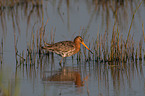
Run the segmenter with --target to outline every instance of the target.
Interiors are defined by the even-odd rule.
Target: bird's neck
[[[76,47],[75,51],[76,53],[79,52],[81,44],[80,46],[80,43],[75,43]]]

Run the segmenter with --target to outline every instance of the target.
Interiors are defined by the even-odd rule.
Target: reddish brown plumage
[[[82,44],[92,53],[89,48],[85,45],[83,40],[81,36],[77,36],[74,40],[75,41],[63,41],[52,44],[47,44],[41,48],[47,50],[45,51],[53,52],[63,57],[61,58],[63,59],[64,57],[68,57],[73,55],[77,53],[78,51],[79,53],[80,47],[80,42]],[[60,62],[61,64],[62,59]]]

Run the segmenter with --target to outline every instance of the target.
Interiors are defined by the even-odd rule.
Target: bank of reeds
[[[134,35],[131,35],[127,36],[127,39],[123,39],[124,35],[119,31],[118,26],[117,29],[114,25],[112,33],[107,33],[107,31],[104,32],[104,34],[98,33],[96,37],[96,41],[95,39],[92,40],[93,44],[90,41],[89,43],[89,39],[85,39],[85,42],[92,51],[94,51],[94,54],[90,54],[90,52],[84,47],[81,49],[76,58],[71,58],[74,59],[75,59],[79,61],[87,61],[104,62],[126,62],[130,60],[136,61],[137,60],[143,60],[144,58],[143,54],[142,54],[144,50],[143,51],[143,46],[144,42],[142,36],[139,43],[136,42],[136,44],[134,40]],[[19,61],[16,62],[20,62],[19,65],[23,64],[30,65],[35,65],[35,63],[37,59],[37,55],[39,54],[39,57],[44,56],[41,54],[46,54],[45,52],[41,50],[41,46],[48,43],[51,44],[51,43],[55,43],[54,40],[55,34],[55,30],[53,27],[51,30],[49,33],[50,33],[47,37],[45,34],[45,26],[46,26],[48,21],[44,25],[42,22],[42,26],[37,30],[36,31],[34,30],[31,32],[31,38],[30,43],[26,46],[28,46],[26,53],[24,53],[25,49],[24,51],[20,53],[18,51],[17,56],[19,57]],[[48,59],[53,59],[54,57],[53,53],[49,52],[47,52],[48,57],[50,56],[52,57]],[[108,34],[112,34],[111,39],[109,38]],[[51,38],[49,40],[45,39],[47,38]],[[128,40],[127,42],[125,41]],[[34,27],[32,28],[34,29]],[[144,35],[144,32],[143,33]]]
[[[145,52],[143,57],[143,53],[142,55],[143,50],[142,45],[143,47],[143,40],[142,36],[141,39],[139,43],[135,45],[134,36],[130,34],[130,29],[131,31],[133,21],[137,10],[140,6],[142,3],[141,1],[138,6],[136,8],[133,14],[130,27],[129,26],[129,31],[126,40],[122,37],[125,36],[119,31],[117,23],[117,19],[115,20],[113,28],[112,33],[107,33],[109,32],[105,31],[104,34],[100,34],[99,31],[96,37],[91,43],[87,40],[85,40],[85,43],[94,50],[94,54],[92,55],[88,52],[87,52],[85,48],[79,52],[76,59],[79,61],[84,61],[82,60],[88,61],[92,60],[98,62],[126,62],[129,60],[143,60],[141,59],[145,58]],[[41,27],[39,29],[35,30],[34,29],[35,23],[32,29],[31,35],[31,39],[32,38],[27,46],[28,46],[26,54],[24,54],[24,50],[21,54],[17,50],[15,33],[14,32],[15,43],[16,61],[18,63],[17,56],[20,57],[19,66],[22,62],[24,64],[35,65],[36,55],[38,52],[40,56],[43,51],[42,52],[41,47],[43,44],[47,44],[47,42],[52,43],[54,43],[55,31],[55,29],[53,28],[51,29],[50,34],[50,35],[46,37],[45,32],[45,26],[47,25],[48,21],[48,19],[45,25],[42,21],[42,23]],[[83,38],[87,33],[87,29],[82,35]],[[142,29],[144,38],[145,38],[144,33],[144,28],[142,24]],[[48,56],[51,54],[51,55],[53,59],[53,53],[52,53],[47,52]],[[111,41],[109,41],[109,34],[112,34],[111,39]],[[50,41],[46,40],[46,38],[50,38]],[[89,37],[90,36],[86,37],[89,38]],[[93,44],[93,45],[90,44],[94,43]]]
[[[142,45],[143,47],[143,41],[142,36],[140,41],[137,45],[139,46],[135,46],[135,42],[133,38],[134,38],[134,36],[130,34],[133,22],[135,16],[135,12],[136,13],[138,9],[141,5],[143,1],[142,2],[138,2],[140,3],[136,6],[136,9],[135,9],[132,17],[131,24],[129,28],[129,32],[128,33],[127,38],[128,39],[124,40],[123,35],[120,31],[119,32],[118,25],[116,31],[115,28],[116,23],[115,21],[114,26],[113,28],[111,42],[109,44],[111,45],[108,45],[108,33],[105,32],[103,35],[98,35],[102,37],[98,37],[97,35],[97,38],[95,50],[96,57],[94,58],[98,58],[95,60],[97,61],[112,62],[116,61],[127,62],[129,60],[142,60],[143,56],[142,55],[143,50]],[[144,29],[142,25],[143,33],[144,36]],[[103,59],[100,59],[100,55],[101,57]],[[101,49],[102,51],[99,50]]]
[[[106,31],[103,35],[99,34],[100,37],[96,40],[96,44],[94,45],[95,53],[95,59],[98,63],[98,61],[111,62],[117,61],[120,62],[127,62],[129,60],[142,60],[143,56],[142,57],[143,47],[142,49],[143,44],[143,40],[142,38],[138,44],[137,45],[139,46],[135,46],[135,44],[133,43],[135,43],[133,35],[130,35],[128,38],[128,43],[124,42],[127,41],[123,39],[123,34],[120,33],[118,29],[117,31],[113,31],[112,33],[112,37],[110,42],[108,42],[108,34],[106,34]]]
[[[21,64],[26,65],[35,66],[35,63],[38,58],[36,57],[40,57],[41,54],[47,54],[49,57],[49,54],[51,54],[52,55],[52,59],[53,59],[53,53],[49,53],[49,52],[45,53],[43,53],[45,52],[41,50],[41,46],[45,45],[43,44],[51,43],[49,44],[53,43],[55,38],[54,39],[55,35],[55,30],[53,27],[49,33],[51,34],[49,35],[50,37],[51,38],[49,43],[48,40],[45,38],[49,38],[48,36],[45,36],[45,28],[48,22],[48,19],[47,22],[44,24],[43,21],[41,26],[39,26],[41,27],[35,30],[34,28],[36,24],[36,23],[34,24],[31,32],[31,38],[29,42],[27,44],[27,49],[22,51],[23,52],[20,52],[16,51],[16,58],[16,62],[19,62],[17,66],[21,66]],[[19,61],[17,58],[17,57],[19,57]],[[17,47],[14,48],[17,50]],[[40,56],[37,56],[38,55]]]

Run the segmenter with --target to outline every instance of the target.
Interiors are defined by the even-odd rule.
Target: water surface
[[[120,96],[145,96],[145,85],[144,72],[145,68],[144,63],[144,59],[140,60],[128,60],[125,62],[96,62],[96,60],[86,60],[84,54],[82,56],[80,62],[77,58],[77,54],[72,57],[66,58],[63,70],[59,65],[59,61],[62,59],[58,55],[50,53],[49,55],[43,54],[39,55],[39,44],[41,27],[45,29],[44,41],[50,43],[65,40],[73,40],[75,36],[80,35],[84,38],[85,43],[89,46],[92,51],[95,52],[93,47],[94,43],[97,39],[97,35],[102,36],[106,31],[108,35],[108,41],[110,45],[113,29],[114,27],[116,32],[118,27],[119,32],[123,35],[123,39],[126,40],[134,11],[141,1],[136,0],[130,1],[119,2],[109,1],[104,2],[98,1],[83,1],[77,0],[73,1],[65,0],[67,1],[62,0],[58,1],[52,0],[48,0],[41,2],[32,4],[31,2],[22,2],[19,4],[15,4],[11,8],[10,5],[4,5],[0,10],[0,43],[1,41],[0,48],[0,90],[1,94],[16,96],[62,96]],[[145,27],[144,22],[145,24],[144,1],[141,5],[135,15],[130,33],[130,36],[132,36],[134,41],[134,48],[139,48],[139,42],[142,41],[142,58],[144,54],[145,45],[144,45],[142,28]],[[82,86],[79,86],[76,78],[81,78],[79,82],[83,83]],[[28,54],[30,50],[33,51],[31,55]],[[87,58],[88,59],[88,51],[86,50]],[[49,79],[53,77],[54,78],[60,78],[58,79]],[[83,46],[81,52],[84,52]],[[68,79],[59,79],[64,77]],[[90,54],[91,58],[94,56]],[[67,71],[64,72],[65,67]],[[115,27],[112,26],[116,23]]]

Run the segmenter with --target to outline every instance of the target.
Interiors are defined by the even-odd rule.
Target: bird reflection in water
[[[87,78],[88,80],[88,76],[85,77],[83,81],[82,81],[81,77],[81,73],[77,70],[72,70],[74,69],[67,67],[63,67],[65,68],[60,69],[60,71],[59,71],[55,74],[51,76],[45,77],[47,76],[43,76],[43,79],[41,80],[46,81],[57,81],[61,83],[62,82],[67,84],[67,81],[71,81],[76,85],[74,86],[78,87],[84,86],[84,83]]]

